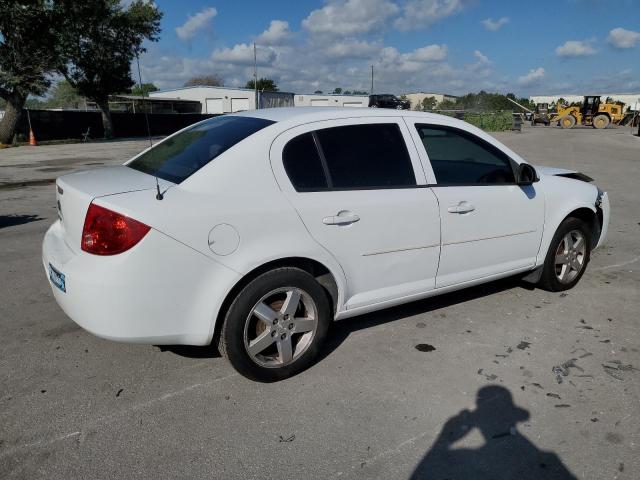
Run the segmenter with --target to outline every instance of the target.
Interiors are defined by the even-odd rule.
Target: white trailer
[[[173,89],[162,90],[149,93],[150,98],[175,98],[192,100],[196,100],[200,102],[202,107],[201,113],[210,114],[218,114],[235,112],[249,110],[256,108],[255,90],[240,88],[234,88],[207,86],[193,86]]]
[[[363,95],[349,95],[327,94],[295,94],[294,99],[294,106],[329,106],[352,107],[369,107],[369,96]]]

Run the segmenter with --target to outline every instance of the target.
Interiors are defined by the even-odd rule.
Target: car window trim
[[[311,133],[314,144],[321,163],[322,167],[325,177],[326,184],[328,189],[333,189],[333,182],[322,146],[317,135],[317,130],[313,130]]]
[[[448,125],[438,124],[424,123],[413,121],[413,125],[417,133],[419,138],[421,138],[418,126],[435,129],[452,131],[456,133],[461,132],[465,135],[472,136],[474,140],[476,139],[480,141],[480,145],[484,148],[485,145],[489,146],[489,151],[497,151],[505,157],[513,174],[514,182],[498,183],[438,183],[433,169],[433,165],[427,149],[422,141],[420,142],[425,152],[426,157],[433,172],[436,183],[429,186],[434,187],[449,187],[472,186],[511,186],[518,185],[517,180],[517,172],[514,166],[518,164],[505,152],[478,136],[466,130]]]

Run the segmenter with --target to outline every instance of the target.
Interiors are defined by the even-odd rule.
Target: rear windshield
[[[179,183],[200,169],[225,151],[261,129],[274,123],[270,120],[249,117],[235,116],[222,116],[213,118],[188,129],[174,136],[155,146],[126,165],[136,170],[156,176],[174,183]]]

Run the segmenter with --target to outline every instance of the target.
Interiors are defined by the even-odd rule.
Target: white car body
[[[609,217],[608,197],[591,183],[561,176],[573,172],[537,168],[540,180],[527,187],[516,185],[451,186],[439,188],[428,155],[413,124],[444,125],[469,132],[508,155],[515,164],[527,163],[517,154],[481,130],[453,118],[427,113],[374,109],[288,108],[270,109],[233,114],[276,121],[232,147],[179,184],[158,180],[165,199],[156,200],[156,177],[125,166],[100,168],[59,177],[56,187],[61,217],[46,233],[43,245],[43,262],[47,272],[51,266],[64,275],[65,293],[52,283],[53,295],[66,314],[83,328],[102,338],[137,343],[206,345],[212,341],[222,310],[243,280],[270,265],[309,263],[319,267],[334,299],[335,320],[341,319],[524,272],[535,272],[542,264],[555,231],[566,216],[579,210],[598,219],[593,245],[600,245],[605,238]],[[302,133],[330,127],[375,123],[397,124],[406,143],[417,185],[411,188],[400,188],[297,192],[283,167],[282,152],[287,142]],[[90,203],[132,217],[152,228],[134,248],[112,256],[93,255],[80,249],[83,224]],[[339,225],[340,217],[359,216],[357,223]],[[465,214],[450,211],[470,205],[475,209]]]

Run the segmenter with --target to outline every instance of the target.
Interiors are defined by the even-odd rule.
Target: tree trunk
[[[101,100],[103,101],[97,102],[97,104],[101,112],[103,126],[104,132],[104,138],[108,139],[113,138],[113,127],[111,114],[109,109],[108,100]]]
[[[8,144],[12,143],[13,138],[16,126],[22,114],[22,110],[24,106],[26,99],[20,95],[15,93],[6,98],[6,103],[4,116],[0,122],[0,144]]]

